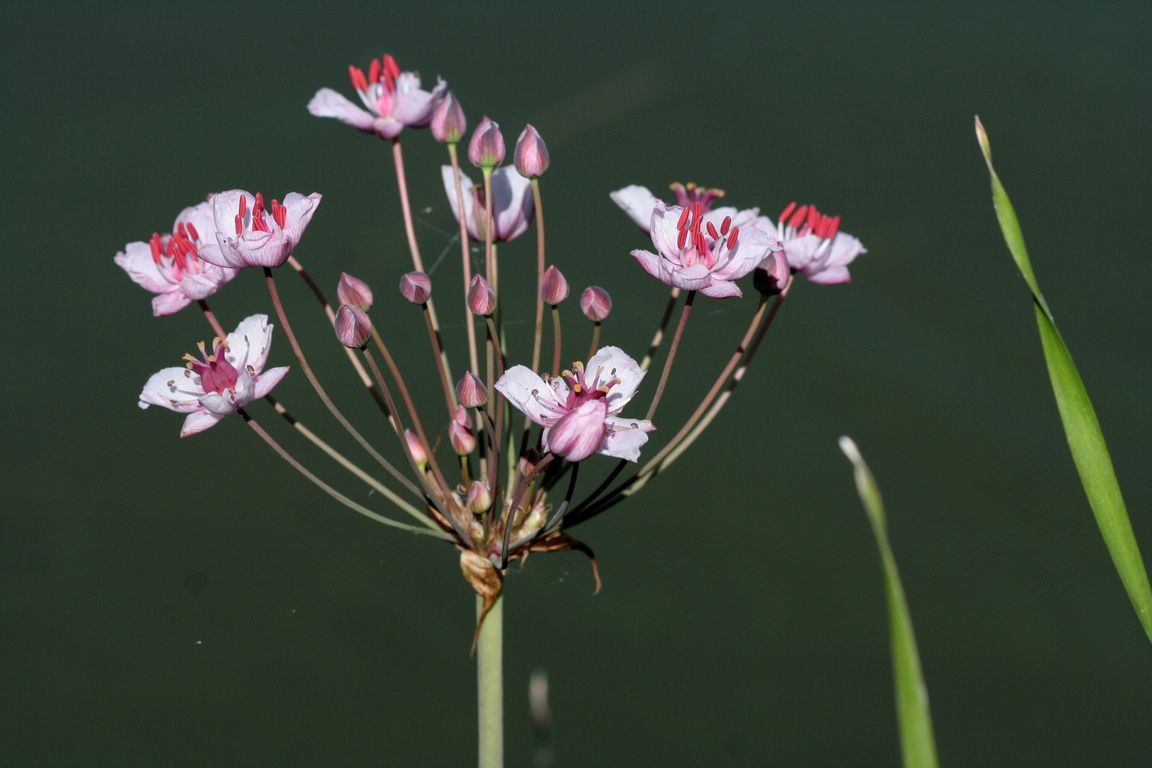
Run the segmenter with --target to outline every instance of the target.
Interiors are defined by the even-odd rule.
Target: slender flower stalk
[[[466,223],[463,215],[457,217],[459,228],[459,240],[461,248],[461,256],[464,292],[467,296],[472,280],[468,233]],[[457,210],[464,211],[464,198],[463,185],[456,143],[448,143],[453,180],[453,190],[457,203]],[[479,374],[478,350],[476,338],[475,326],[470,310],[465,305],[465,325],[467,333],[470,368],[472,373]]]
[[[656,410],[665,389],[680,343],[683,333],[688,321],[696,293],[696,291],[690,290],[687,295],[671,343],[654,396],[647,413],[646,418],[651,419]]]

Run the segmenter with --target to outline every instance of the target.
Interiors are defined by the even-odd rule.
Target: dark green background
[[[798,286],[741,392],[711,431],[657,485],[578,531],[597,551],[606,587],[594,598],[588,562],[576,554],[537,556],[508,576],[506,614],[509,765],[528,765],[531,735],[524,692],[532,668],[550,672],[558,765],[895,765],[898,761],[881,578],[872,540],[835,438],[853,434],[880,480],[919,638],[944,765],[1136,765],[1152,751],[1152,657],[1100,541],[1070,461],[1047,383],[1026,290],[1000,240],[971,123],[980,113],[1028,237],[1038,275],[1095,400],[1145,553],[1152,550],[1146,297],[1152,278],[1147,242],[1152,7],[1145,3],[668,4],[609,10],[608,6],[347,3],[65,5],[7,1],[0,12],[3,369],[2,514],[0,518],[0,762],[6,765],[464,765],[475,759],[471,594],[444,546],[375,526],[314,492],[233,419],[196,439],[178,440],[179,416],[134,406],[142,382],[208,334],[194,309],[159,321],[111,258],[126,243],[166,229],[181,208],[225,187],[326,194],[298,255],[328,287],[343,268],[372,282],[381,297],[377,320],[411,370],[429,370],[416,319],[391,291],[407,260],[386,145],[304,112],[312,92],[326,84],[348,93],[346,66],[390,50],[405,67],[445,76],[475,122],[486,112],[502,123],[510,143],[526,120],[546,136],[554,165],[543,182],[551,252],[576,288],[600,281],[618,303],[606,339],[637,351],[647,339],[663,293],[626,255],[645,240],[609,202],[606,192],[632,182],[658,189],[677,178],[726,187],[732,203],[775,211],[792,199],[819,203],[869,246],[848,287]],[[670,430],[697,398],[750,311],[749,303],[700,301],[658,422]],[[425,257],[453,246],[438,174],[443,150],[423,131],[404,134]],[[381,431],[302,287],[287,281],[285,299],[326,381],[369,430]],[[214,301],[226,325],[269,307],[257,274],[243,274]],[[279,394],[317,429],[334,431],[296,370]],[[444,316],[459,273],[452,257],[435,273]],[[532,258],[528,240],[505,249],[507,276]],[[582,348],[586,331],[570,313],[568,331]],[[334,479],[323,459],[300,447],[301,456]],[[281,336],[272,362],[292,362]]]

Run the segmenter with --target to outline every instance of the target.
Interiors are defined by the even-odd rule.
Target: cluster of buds
[[[363,109],[333,89],[321,89],[307,106],[311,114],[335,119],[390,142],[411,264],[389,264],[416,327],[426,326],[429,352],[425,371],[400,368],[373,322],[374,292],[364,280],[341,273],[333,306],[295,253],[321,197],[291,193],[267,206],[262,195],[239,190],[221,191],[178,215],[172,233],[129,244],[115,259],[134,281],[154,294],[153,313],[170,314],[196,301],[217,338],[182,368],[165,368],[148,379],[138,402],[186,414],[182,435],[198,433],[237,412],[264,442],[336,501],[381,523],[442,539],[459,549],[463,575],[489,607],[500,593],[508,564],[533,552],[591,549],[571,536],[571,529],[638,491],[682,454],[730,399],[798,274],[824,285],[848,281],[848,264],[864,250],[859,241],[839,230],[840,220],[809,206],[788,205],[774,222],[758,210],[718,206],[723,191],[674,183],[674,200],[664,201],[641,186],[624,187],[610,196],[647,233],[652,247],[631,250],[640,268],[666,286],[656,307],[652,342],[640,361],[619,347],[600,343],[613,308],[612,297],[601,285],[583,287],[577,304],[587,324],[571,354],[573,332],[562,333],[562,308],[570,294],[569,282],[555,265],[547,265],[540,185],[551,159],[541,133],[528,124],[516,142],[512,164],[505,165],[505,143],[498,124],[484,116],[467,143],[467,156],[483,177],[476,183],[461,170],[457,148],[467,132],[466,112],[442,79],[431,92],[387,55],[349,73]],[[370,473],[298,422],[270,392],[287,374],[286,366],[265,370],[273,328],[265,314],[253,314],[227,334],[205,301],[244,268],[262,269],[272,308],[305,377],[338,426],[347,431],[380,469]],[[396,439],[391,449],[374,446],[328,394],[296,338],[277,286],[277,270],[284,264],[306,281],[323,307],[352,368]],[[459,227],[460,279],[436,287],[424,266],[412,221],[400,142],[403,129],[426,127],[449,150],[441,172],[447,203]],[[699,375],[672,385],[671,374],[697,295],[718,301],[742,298],[741,281],[750,276],[759,293],[742,336],[731,340],[732,355],[701,392]],[[356,478],[413,519],[396,521],[319,479],[258,423],[248,406],[261,399]],[[535,223],[536,294],[510,297],[500,290],[498,259]],[[651,451],[657,408],[665,393],[674,390],[701,400],[683,424],[661,426],[659,450]],[[508,348],[503,318],[527,315],[534,307],[535,327],[531,352]],[[437,312],[449,311],[463,320],[464,338],[447,338]],[[415,402],[438,388],[444,403]],[[483,259],[473,263],[472,241],[483,245]],[[654,385],[646,376],[659,361]],[[644,298],[628,296],[630,307]]]

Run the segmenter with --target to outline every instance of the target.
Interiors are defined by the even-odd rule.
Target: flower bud
[[[548,168],[550,159],[547,148],[538,131],[529,123],[518,138],[514,153],[515,167],[522,176],[531,179],[541,177]]]
[[[479,316],[488,316],[492,314],[496,305],[496,297],[494,291],[484,277],[476,274],[472,279],[468,293],[467,301],[470,311]]]
[[[517,463],[517,469],[523,477],[534,473],[536,465],[542,460],[542,456],[539,451],[534,448],[528,448],[519,457]]]
[[[469,489],[467,496],[467,502],[470,509],[474,514],[481,514],[489,510],[492,504],[492,499],[491,494],[485,484],[479,481],[474,481]]]
[[[541,296],[546,303],[552,306],[557,306],[569,296],[569,287],[566,279],[560,271],[554,266],[549,266],[542,277],[541,288]]]
[[[589,319],[595,322],[602,322],[610,314],[612,307],[612,299],[606,290],[599,286],[589,286],[582,292],[579,303],[582,311]]]
[[[448,429],[449,439],[454,451],[460,456],[470,455],[476,448],[476,439],[468,423],[466,412],[463,408],[458,408],[456,415],[449,425]]]
[[[476,375],[469,371],[461,377],[456,386],[455,390],[458,403],[465,408],[476,408],[485,405],[488,399],[486,387]]]
[[[791,271],[785,253],[781,249],[771,251],[768,255],[754,271],[753,278],[754,286],[764,295],[773,295],[781,293],[787,286],[791,279]]]
[[[471,138],[469,146],[469,158],[475,166],[487,169],[492,169],[503,162],[505,154],[505,147],[504,140],[497,123],[485,116],[475,130]]]
[[[423,444],[417,435],[410,430],[406,428],[404,435],[408,450],[411,454],[413,462],[418,467],[422,469],[428,464],[428,456]]]
[[[372,334],[372,323],[366,313],[358,307],[347,304],[342,304],[335,315],[334,328],[338,339],[342,345],[351,348],[362,348]]]
[[[437,141],[448,144],[455,144],[459,142],[467,126],[467,121],[461,105],[452,92],[448,91],[440,100],[433,112],[430,125],[431,132]]]
[[[431,294],[432,287],[430,277],[422,272],[414,271],[405,274],[401,279],[399,286],[401,293],[405,299],[414,304],[421,305],[427,301]]]
[[[354,306],[365,311],[369,310],[373,302],[373,294],[371,288],[365,283],[357,278],[346,273],[342,273],[337,288],[337,295],[340,303]]]

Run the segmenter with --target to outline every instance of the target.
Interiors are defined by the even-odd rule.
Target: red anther
[[[693,216],[695,221],[695,225],[699,227],[703,214],[703,204],[698,201],[693,204]]]
[[[368,84],[363,72],[363,71],[353,65],[349,65],[349,74],[353,85],[356,90],[361,91],[367,90]]]
[[[368,77],[369,82],[374,84],[378,82],[380,79],[382,68],[381,62],[377,59],[373,59],[370,65]]]
[[[697,252],[700,256],[703,256],[710,253],[705,239],[702,233],[698,229],[695,234],[694,245]]]
[[[401,73],[400,69],[395,60],[390,54],[383,55],[383,63],[384,79],[387,90],[391,91],[395,90],[395,80]]]
[[[830,239],[834,238],[838,231],[841,219],[839,215],[827,219],[827,225],[825,238]]]
[[[247,209],[247,199],[245,195],[241,195],[239,201],[239,215],[242,217],[246,215]]]
[[[161,239],[159,233],[154,233],[150,239],[149,244],[152,252],[152,256],[154,263],[159,264],[161,260],[162,251],[161,244]]]
[[[798,227],[805,219],[809,206],[805,205],[798,208],[787,223],[787,226],[794,228]]]
[[[261,192],[257,192],[255,196],[254,215],[258,212],[262,212],[265,208],[264,200]]]
[[[690,212],[689,208],[685,207],[679,217],[677,225],[677,229],[681,230],[685,229],[686,222]]]
[[[783,222],[788,218],[797,207],[797,203],[793,201],[788,205],[780,215],[779,220]]]
[[[243,233],[242,214],[237,214],[234,219],[235,229],[235,234],[239,236]]]
[[[286,208],[274,199],[272,202],[272,211],[273,217],[279,227],[283,230],[286,220]]]
[[[200,239],[199,233],[191,222],[186,225],[188,232],[193,240],[199,241]]]
[[[731,216],[726,216],[723,221],[720,229],[721,235],[727,235],[731,226],[732,222]]]
[[[714,240],[719,240],[720,236],[718,232],[712,222],[707,222],[707,230],[710,237]]]
[[[678,245],[678,249],[683,250],[689,233],[689,229],[683,226],[680,230],[677,243]]]
[[[815,230],[817,225],[823,217],[814,205],[809,206],[807,224],[810,229]]]
[[[727,246],[730,251],[735,251],[739,233],[739,227],[733,227],[727,241]]]

